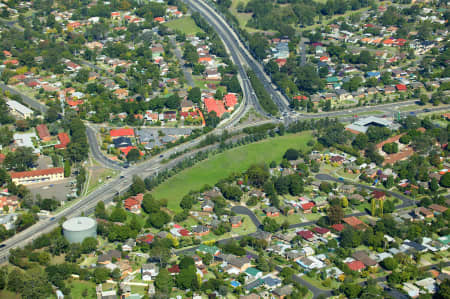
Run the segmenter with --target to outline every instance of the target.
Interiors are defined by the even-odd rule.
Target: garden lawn
[[[307,148],[307,142],[313,138],[310,132],[304,132],[300,134],[290,134],[268,139],[255,143],[235,148],[216,155],[207,160],[203,161],[188,169],[183,171],[169,179],[154,189],[153,194],[156,199],[168,198],[168,208],[175,212],[181,211],[179,204],[183,196],[192,190],[198,190],[206,184],[210,185],[214,185],[221,179],[225,178],[234,172],[243,172],[251,165],[257,163],[269,163],[273,160],[280,162],[285,151],[290,148],[303,149]]]
[[[69,283],[69,287],[71,290],[71,297],[74,298],[84,298],[88,299],[92,298],[92,299],[96,298],[95,285],[93,282],[89,282],[76,280],[73,280],[73,281]],[[88,293],[88,295],[87,296],[83,296],[83,292],[86,288]]]
[[[176,31],[179,31],[186,34],[194,34],[198,32],[202,32],[202,29],[198,27],[194,21],[191,17],[184,17],[177,19],[166,22],[165,24],[167,27],[172,29]]]

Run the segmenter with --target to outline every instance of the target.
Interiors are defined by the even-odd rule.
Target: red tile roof
[[[375,189],[372,193],[372,196],[377,199],[378,199],[382,198],[386,196],[385,192],[376,190]]]
[[[56,145],[55,144],[55,148],[60,149],[66,148],[67,146],[70,142],[70,138],[67,133],[63,132],[58,134],[58,138],[60,142],[60,144]]]
[[[7,156],[1,153],[0,154],[0,163],[4,163],[3,162],[6,157]]]
[[[190,234],[191,233],[187,230],[185,229],[181,229],[177,232],[181,235],[184,236],[189,236]]]
[[[397,84],[396,87],[398,91],[406,91],[407,89],[406,85],[402,84]]]
[[[342,224],[335,224],[331,226],[333,229],[339,232],[343,230],[344,229],[344,225]]]
[[[168,268],[169,273],[179,273],[180,271],[180,269],[178,265],[173,265],[172,267]]]
[[[314,232],[316,232],[318,234],[325,234],[329,232],[330,232],[330,230],[326,228],[320,227],[314,227]]]
[[[347,263],[348,267],[353,271],[359,271],[365,269],[365,265],[360,261],[354,261]]]
[[[148,234],[139,239],[142,242],[148,243],[149,244],[153,242],[154,238],[154,236],[150,234]]]
[[[38,134],[40,138],[41,139],[50,138],[50,134],[48,129],[46,125],[44,124],[39,124],[41,125],[37,125],[36,128]]]
[[[64,173],[64,169],[62,168],[47,168],[49,169],[34,170],[30,171],[18,172],[10,172],[11,179],[20,178],[35,177],[39,176],[56,174],[60,173]]]
[[[138,147],[134,146],[127,146],[129,147],[121,148],[120,147],[120,151],[126,156],[127,156],[129,152],[133,149],[135,149]],[[141,155],[143,154],[141,153],[140,153]]]
[[[213,111],[217,113],[215,114],[220,118],[226,111],[223,101],[216,100],[213,98],[207,98],[203,100],[207,111],[209,113]]]
[[[306,203],[301,205],[301,208],[304,210],[308,210],[312,209],[315,205],[315,203],[313,202],[308,202]]]
[[[229,93],[225,95],[223,99],[227,107],[234,107],[237,103],[237,98],[235,94]]]
[[[345,223],[356,229],[358,229],[362,228],[366,226],[366,224],[359,219],[353,216],[349,217],[347,217],[342,219]]]
[[[120,137],[135,136],[134,134],[134,130],[131,128],[123,128],[119,129],[112,129],[110,132],[110,136],[113,137]]]
[[[308,240],[313,238],[314,236],[314,235],[311,231],[307,230],[301,230],[303,231],[299,231],[298,230],[297,235],[299,235],[305,239]]]

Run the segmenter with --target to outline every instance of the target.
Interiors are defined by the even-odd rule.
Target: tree
[[[81,247],[81,251],[86,254],[92,252],[96,250],[97,246],[97,239],[93,237],[86,237],[82,242]]]
[[[173,286],[173,281],[171,276],[167,269],[163,268],[161,268],[158,274],[155,279],[155,288],[162,293],[167,294],[169,294]]]
[[[160,229],[161,228],[167,223],[170,222],[171,218],[166,212],[162,211],[158,211],[150,214],[149,215],[147,219],[147,225]]]
[[[243,193],[241,189],[237,186],[226,186],[222,191],[224,197],[229,200],[236,201],[240,201],[240,199]]]
[[[349,298],[357,298],[360,293],[362,289],[363,288],[359,285],[357,284],[353,284],[345,283],[340,286],[341,293],[342,292]]]
[[[445,173],[440,179],[440,182],[439,182],[441,186],[446,188],[450,188],[450,172]]]
[[[384,268],[390,271],[392,271],[396,269],[398,264],[397,260],[391,257],[387,257],[389,258],[385,258],[381,263]]]
[[[37,156],[33,154],[33,149],[29,147],[19,147],[13,152],[9,152],[6,156],[4,161],[4,165],[9,169],[17,171],[24,171],[32,167],[37,159]]]
[[[288,160],[297,160],[299,156],[299,154],[298,150],[294,149],[290,148],[292,149],[288,149],[285,153],[283,157],[284,158]]]
[[[98,267],[94,270],[92,278],[95,283],[98,284],[103,283],[108,279],[110,275],[110,271],[106,268]]]
[[[180,261],[179,264],[179,268],[181,269],[185,269],[191,266],[195,266],[195,262],[193,258],[189,256],[183,256]]]
[[[13,140],[13,133],[7,126],[4,126],[0,127],[0,145],[4,146],[8,146]],[[4,109],[3,111],[5,111]]]
[[[22,271],[15,268],[9,273],[8,278],[8,280],[7,289],[12,292],[19,293],[23,292],[24,284],[23,278],[24,274],[23,271]]]
[[[130,187],[130,192],[134,195],[145,192],[146,188],[144,181],[138,176],[136,175],[134,175],[132,180],[132,184]]]
[[[274,233],[273,232],[277,231],[280,227],[280,226],[276,221],[275,219],[267,217],[265,217],[263,221],[263,227],[264,231],[270,232]]]
[[[140,151],[136,148],[134,148],[130,150],[127,155],[126,158],[128,162],[134,162],[138,161],[141,155],[140,156]]]
[[[178,287],[182,289],[187,289],[196,290],[199,288],[199,284],[196,273],[196,267],[193,265],[191,265],[186,268],[182,269],[180,267],[180,271],[176,278],[176,282]]]
[[[438,182],[436,178],[432,178],[432,179],[429,184],[429,187],[432,192],[436,192],[439,188],[439,186]]]
[[[360,150],[364,149],[367,145],[368,141],[368,138],[366,134],[360,133],[362,134],[358,134],[353,141],[352,144],[354,147]]]
[[[158,201],[156,201],[152,195],[153,194],[148,193],[146,195],[145,193],[142,203],[142,207],[145,212],[149,214],[152,213],[159,211],[160,207],[160,205]]]
[[[319,185],[319,190],[326,193],[330,193],[332,190],[332,185],[328,182],[321,182],[320,187]]]
[[[102,219],[106,219],[108,218],[106,212],[105,205],[103,201],[99,201],[96,206],[95,211],[95,216],[98,218]]]
[[[328,208],[327,213],[327,215],[331,224],[339,224],[344,216],[344,212],[341,206],[339,205],[332,205]]]
[[[70,177],[71,173],[71,165],[69,160],[65,160],[64,163],[64,177]]]
[[[264,165],[260,164],[253,164],[247,171],[246,173],[250,184],[256,187],[260,187],[264,185],[265,181],[266,182],[270,175],[268,171]]]
[[[449,299],[450,297],[450,279],[446,279],[440,284],[439,289],[436,295],[437,298],[442,299]]]
[[[201,91],[199,87],[192,87],[188,92],[188,99],[195,103],[200,103],[201,97]]]
[[[127,218],[127,214],[125,210],[119,206],[116,206],[110,216],[110,221],[123,223],[125,222]]]
[[[7,279],[8,273],[8,269],[5,267],[1,267],[0,270],[0,290],[3,290],[6,286]]]
[[[36,215],[35,215],[28,213],[24,213],[20,215],[16,221],[16,227],[18,231],[22,231],[36,223],[37,219]]]

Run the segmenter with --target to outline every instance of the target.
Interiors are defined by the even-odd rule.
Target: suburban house
[[[230,216],[230,221],[232,228],[236,228],[241,226],[242,224],[242,218],[239,216],[232,216],[231,218]]]
[[[129,211],[133,213],[140,213],[141,206],[143,199],[144,194],[140,193],[135,196],[130,197],[125,200],[124,203],[124,208]]]
[[[149,264],[143,264],[141,268],[141,276],[143,281],[149,281],[156,277],[158,275],[159,271],[158,267],[156,264],[152,263],[147,263]]]
[[[348,225],[352,227],[357,230],[365,230],[367,227],[367,225],[359,219],[353,216],[348,217],[344,218],[341,220],[346,223]]]
[[[120,260],[122,255],[121,256],[121,252],[118,250],[111,250],[106,253],[99,255],[98,258],[97,263],[100,264],[105,265],[111,263],[112,263],[113,259],[118,260]]]
[[[371,258],[370,258],[366,252],[362,251],[355,251],[352,255],[352,257],[358,261],[362,262],[366,267],[375,267],[377,266],[377,262]]]
[[[267,217],[276,217],[280,216],[280,214],[279,210],[274,207],[269,207],[263,210]]]
[[[198,225],[193,228],[193,233],[197,236],[204,236],[210,233],[210,228],[206,226],[202,225]]]
[[[65,149],[70,142],[70,138],[67,133],[63,132],[59,133],[58,132],[58,136],[59,144],[55,145],[55,149]]]
[[[210,200],[205,200],[201,205],[202,211],[207,212],[212,212],[214,208],[214,202],[213,202]]]
[[[365,269],[366,267],[363,262],[359,261],[360,260],[356,260],[351,262],[346,263],[350,269],[350,270],[359,272]]]
[[[47,142],[51,140],[51,136],[47,127],[45,124],[40,124],[36,126],[36,130],[39,137],[42,141]]]
[[[239,257],[232,254],[219,254],[216,258],[220,261],[221,261],[227,266],[231,266],[231,267],[236,269],[239,273],[243,273],[246,269],[250,268],[251,266],[250,260],[246,257]]]
[[[110,130],[110,135],[113,140],[120,137],[128,137],[130,138],[135,137],[134,129],[130,128],[121,128],[119,129],[114,129]]]

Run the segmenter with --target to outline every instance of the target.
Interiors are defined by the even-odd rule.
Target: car
[[[57,218],[53,217],[49,219],[51,220],[49,221],[53,221]]]
[[[423,109],[423,112],[431,112],[431,109],[427,108]]]
[[[125,177],[122,175],[120,175],[120,179],[123,179]]]
[[[158,156],[161,158],[162,158],[165,156],[163,155]]]
[[[343,177],[339,177],[338,180],[340,181],[344,181],[344,178]]]
[[[6,244],[0,244],[0,248],[2,248],[6,247]]]

